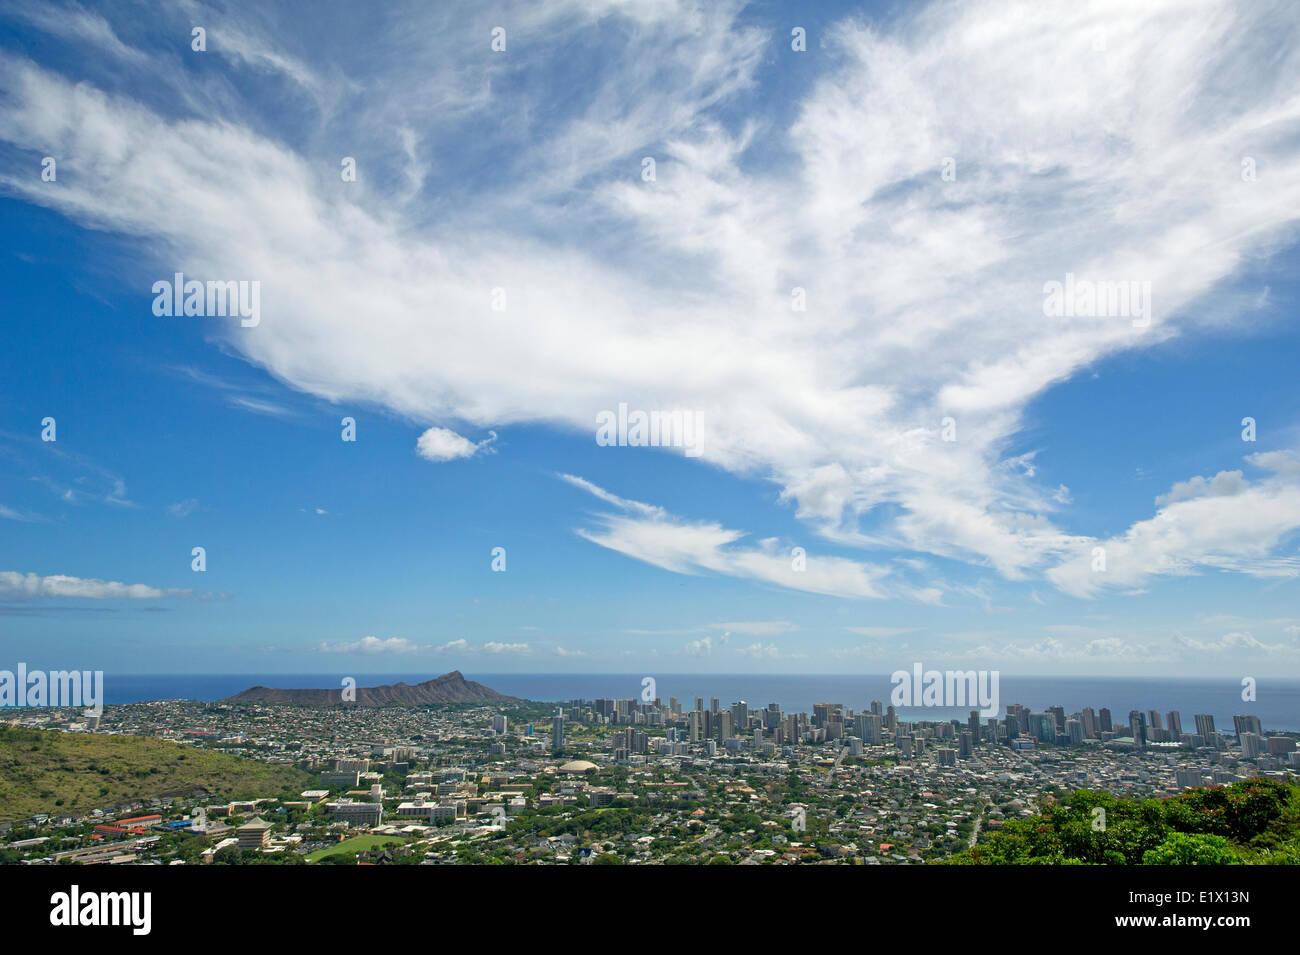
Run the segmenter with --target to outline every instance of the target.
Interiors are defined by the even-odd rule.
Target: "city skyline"
[[[0,665],[163,673],[486,672],[890,673],[915,662],[1034,675],[1300,678],[1300,392],[1294,386],[1300,186],[1300,11],[1209,2],[1196,30],[1173,3],[1090,11],[1050,2],[1014,14],[1000,6],[682,3],[355,9],[188,4],[147,18],[111,5],[13,3],[0,12],[0,288],[7,317],[0,378]],[[653,447],[638,421],[663,425]]]

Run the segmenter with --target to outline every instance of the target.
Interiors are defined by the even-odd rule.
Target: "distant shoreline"
[[[1237,678],[1017,676],[1002,674],[1001,703],[1020,703],[1035,709],[1058,704],[1068,711],[1107,707],[1121,720],[1133,709],[1180,710],[1186,726],[1196,713],[1211,713],[1221,731],[1231,732],[1233,715],[1257,715],[1265,728],[1277,732],[1300,732],[1300,679],[1262,679],[1255,704],[1242,702]],[[888,675],[756,674],[684,674],[656,673],[656,695],[666,702],[676,696],[686,709],[693,707],[695,695],[704,697],[706,704],[716,695],[724,705],[743,698],[756,707],[775,701],[787,710],[810,712],[814,702],[838,702],[858,710],[867,710],[874,699],[889,705],[890,685]],[[283,689],[338,686],[341,674],[335,673],[236,674],[143,674],[105,675],[105,704],[109,706],[180,699],[209,703],[225,699],[258,685]],[[574,699],[640,699],[643,674],[532,674],[468,672],[465,677],[509,697],[539,702],[567,702]],[[437,674],[426,672],[353,674],[359,689],[402,682],[417,684]],[[899,711],[905,720],[967,718],[968,710],[908,708]]]

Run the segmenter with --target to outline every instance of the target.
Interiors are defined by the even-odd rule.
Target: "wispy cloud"
[[[158,599],[168,597],[187,597],[193,594],[191,589],[161,588],[143,584],[129,584],[106,580],[81,578],[64,575],[42,575],[9,571],[0,571],[0,598],[14,599],[65,598],[98,599]]]
[[[1211,478],[1197,477],[1174,485],[1170,492],[1157,498],[1160,508],[1154,517],[1132,524],[1122,536],[1100,540],[1079,540],[1074,557],[1047,571],[1047,577],[1065,592],[1080,596],[1092,596],[1106,589],[1137,589],[1160,577],[1185,576],[1214,571],[1229,571],[1261,577],[1300,577],[1300,556],[1276,554],[1282,542],[1300,531],[1300,460],[1291,454],[1267,453],[1248,456],[1246,462],[1267,473],[1260,479],[1250,482],[1241,471],[1221,472]]]
[[[418,653],[428,649],[421,647],[406,639],[398,637],[382,638],[371,636],[366,636],[354,641],[322,641],[318,646],[319,652],[334,653],[391,654],[409,654]]]
[[[917,5],[879,25],[846,17],[819,36],[816,75],[785,111],[737,120],[735,107],[782,48],[735,3],[562,3],[512,11],[512,55],[493,58],[486,45],[494,9],[413,11],[360,58],[332,52],[351,77],[341,88],[362,129],[342,137],[325,102],[338,64],[309,62],[291,48],[296,34],[248,18],[212,17],[212,50],[241,68],[272,72],[319,100],[291,137],[266,103],[206,81],[164,57],[150,80],[214,108],[201,113],[65,75],[10,54],[0,59],[0,138],[14,151],[41,148],[69,158],[56,190],[25,173],[0,175],[6,193],[131,237],[160,265],[205,275],[262,276],[264,320],[254,334],[219,330],[226,345],[290,386],[329,401],[370,401],[419,423],[458,421],[480,431],[531,422],[581,433],[617,402],[699,409],[710,425],[701,463],[770,482],[811,533],[839,547],[933,555],[992,569],[1010,581],[1045,576],[1070,594],[1134,587],[1200,566],[1256,574],[1294,572],[1264,514],[1278,507],[1290,527],[1294,492],[1263,481],[1232,497],[1259,540],[1226,529],[1224,498],[1167,498],[1158,514],[1107,545],[1111,568],[1104,584],[1073,568],[1102,535],[1063,531],[1056,514],[1071,498],[1064,485],[1042,483],[1032,456],[1009,451],[1035,398],[1110,355],[1162,347],[1176,337],[1249,321],[1249,307],[1226,286],[1294,234],[1300,215],[1300,14],[1294,6],[1203,1],[1190,19],[1183,3],[1081,5],[1060,0],[1007,10],[999,3]],[[605,500],[617,509],[588,540],[676,573],[716,573],[835,596],[938,599],[935,586],[903,586],[872,562],[809,555],[807,574],[789,573],[789,547],[705,519],[689,521]],[[1156,307],[1146,328],[1124,321],[1044,316],[1043,284],[1069,274],[1151,282]],[[49,25],[127,57],[111,26],[82,11],[74,23]],[[541,77],[560,64],[584,75],[589,95],[558,100]],[[321,156],[355,152],[364,174],[348,189]],[[427,442],[436,461],[465,456],[469,440],[451,431]],[[1239,177],[1245,149],[1268,171],[1267,187]],[[456,17],[460,36],[482,36],[482,46],[445,40]],[[276,414],[262,398],[239,398],[241,408]],[[1093,48],[1100,8],[1107,26],[1104,50]],[[492,311],[492,289],[506,290],[508,308]],[[641,179],[644,156],[657,160],[654,180]],[[803,290],[807,311],[792,312],[792,290]]]

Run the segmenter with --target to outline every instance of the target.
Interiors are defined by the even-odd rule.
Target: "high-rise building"
[[[1181,738],[1182,732],[1181,719],[1179,711],[1175,710],[1171,710],[1166,715],[1166,723],[1172,739],[1177,740]]]
[[[554,750],[562,749],[564,744],[564,718],[563,711],[558,707],[552,721],[552,726],[551,743]]]
[[[749,721],[747,701],[741,700],[733,703],[731,709],[732,720],[734,729],[737,734],[747,730]]]
[[[1196,734],[1202,737],[1209,745],[1210,737],[1215,734],[1214,720],[1212,715],[1206,714],[1197,714],[1194,716],[1196,729]]]
[[[1017,703],[1007,705],[1005,718],[1006,734],[1007,739],[1015,739],[1028,732],[1028,710],[1022,705]]]
[[[1139,746],[1145,746],[1147,742],[1146,722],[1146,718],[1142,711],[1134,710],[1129,713],[1130,731],[1135,744]]]
[[[1261,722],[1257,716],[1249,715],[1234,715],[1233,719],[1235,733],[1239,742],[1244,733],[1250,733],[1257,736],[1262,736]]]
[[[1055,718],[1051,713],[1029,713],[1030,726],[1035,738],[1040,741],[1054,743],[1056,739],[1056,731]]]
[[[1113,732],[1113,724],[1111,711],[1108,708],[1104,707],[1099,710],[1100,727],[1100,731],[1104,733]]]
[[[763,724],[765,728],[774,729],[778,727],[781,722],[782,712],[779,703],[771,702],[763,712]]]
[[[866,731],[863,736],[864,741],[872,745],[881,745],[883,742],[883,720],[880,714],[874,712],[867,716]]]
[[[1066,718],[1064,708],[1060,706],[1047,707],[1046,712],[1052,715],[1055,721],[1056,733],[1065,733],[1065,726]]]
[[[1154,730],[1163,729],[1162,719],[1160,714],[1156,709],[1152,709],[1147,712],[1147,724],[1149,728]]]

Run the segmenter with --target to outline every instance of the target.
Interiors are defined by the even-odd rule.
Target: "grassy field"
[[[358,852],[390,844],[398,845],[406,840],[390,835],[369,835],[355,837],[344,841],[334,846],[314,851],[307,856],[307,861],[314,864],[327,856],[339,854]]]
[[[20,821],[39,813],[78,815],[95,808],[110,808],[142,800],[201,791],[223,798],[248,798],[277,796],[287,789],[295,793],[315,785],[317,777],[291,766],[269,764],[146,737],[90,735],[0,726],[0,822]]]

